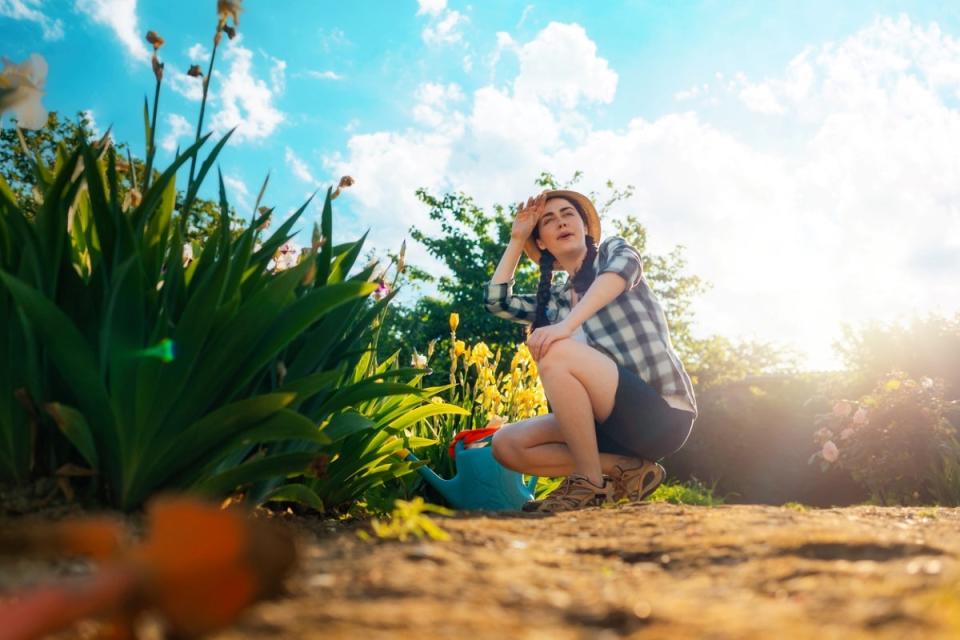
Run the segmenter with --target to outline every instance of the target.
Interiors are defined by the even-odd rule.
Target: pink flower
[[[867,411],[861,407],[855,413],[852,420],[854,425],[862,425],[867,423]]]
[[[840,434],[840,440],[844,440],[848,438],[853,435],[854,431],[852,428],[845,428]]]
[[[383,279],[380,279],[378,287],[374,290],[373,295],[374,299],[378,300],[382,299],[390,293],[390,288]]]
[[[833,410],[833,414],[840,417],[845,417],[849,415],[852,411],[852,407],[849,402],[843,401],[839,401],[834,405]]]
[[[827,440],[833,437],[833,433],[829,428],[823,427],[814,432],[814,438],[817,440]]]
[[[291,268],[297,265],[299,261],[300,248],[294,241],[288,241],[281,246],[274,257],[274,270],[279,271]]]
[[[826,441],[823,446],[821,453],[824,459],[829,462],[835,462],[839,456],[839,450],[833,441]]]

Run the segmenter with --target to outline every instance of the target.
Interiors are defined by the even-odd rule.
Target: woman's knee
[[[568,340],[559,340],[551,344],[547,352],[537,362],[538,372],[542,375],[550,375],[559,371],[569,371],[572,361],[572,355]]]
[[[501,430],[494,434],[491,443],[491,452],[494,458],[503,466],[509,468],[515,467],[517,463],[518,453],[518,448],[509,436],[507,432]]]

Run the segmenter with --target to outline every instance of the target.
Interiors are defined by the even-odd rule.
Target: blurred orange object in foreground
[[[114,623],[114,638],[134,638],[134,625],[139,614],[150,611],[161,616],[171,634],[186,637],[197,636],[228,626],[247,607],[258,600],[277,594],[296,560],[296,547],[292,534],[286,528],[270,522],[252,518],[237,509],[225,509],[187,497],[165,497],[154,500],[147,508],[148,535],[140,544],[129,544],[123,524],[111,518],[85,518],[44,525],[31,525],[12,532],[0,532],[0,553],[38,553],[88,556],[100,562],[100,570],[87,578],[66,580],[13,595],[0,604],[0,640],[23,640],[40,638],[90,616],[108,616]]]

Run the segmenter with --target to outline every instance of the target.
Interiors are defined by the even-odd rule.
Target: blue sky
[[[607,215],[636,214],[650,230],[653,251],[684,244],[691,270],[714,284],[697,306],[700,332],[778,341],[806,353],[813,368],[837,366],[830,345],[843,321],[894,320],[920,311],[956,312],[953,278],[960,263],[960,171],[954,150],[960,147],[960,9],[941,2],[460,2],[437,0],[352,3],[245,0],[237,39],[219,49],[206,125],[219,132],[238,124],[236,140],[221,157],[232,200],[247,213],[265,173],[272,173],[266,202],[288,213],[310,193],[350,173],[358,183],[337,202],[337,242],[371,229],[371,245],[380,253],[396,250],[410,225],[435,228],[413,196],[416,187],[470,192],[485,206],[516,201],[531,193],[537,173],[549,169],[563,179],[583,169],[583,190],[601,189],[607,178],[636,186],[635,196]],[[66,113],[89,110],[101,130],[112,124],[117,137],[142,151],[141,105],[154,86],[144,33],[151,28],[167,39],[159,57],[167,64],[160,119],[161,165],[194,134],[199,83],[183,75],[193,61],[205,67],[216,19],[214,0],[0,0],[0,54],[18,62],[37,52],[49,62],[44,107]],[[437,265],[414,244],[408,253],[418,265]]]

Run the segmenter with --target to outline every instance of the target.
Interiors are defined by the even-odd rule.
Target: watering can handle
[[[532,493],[534,493],[538,480],[538,476],[531,476],[526,485],[527,489]]]

